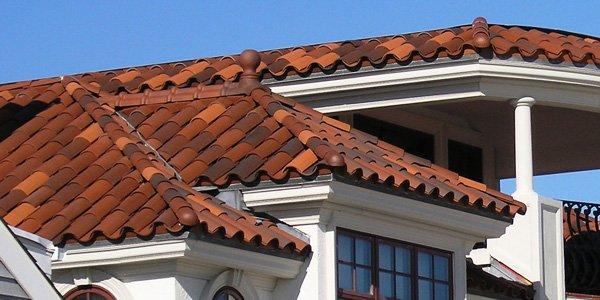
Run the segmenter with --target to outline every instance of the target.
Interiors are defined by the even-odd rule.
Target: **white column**
[[[515,195],[522,195],[534,193],[533,186],[533,170],[532,147],[531,111],[531,108],[535,102],[535,99],[531,97],[523,97],[513,102],[515,109],[515,164],[516,186]]]

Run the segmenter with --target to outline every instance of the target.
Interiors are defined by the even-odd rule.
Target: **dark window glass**
[[[436,282],[435,285],[435,295],[434,299],[437,300],[445,300],[450,299],[449,292],[449,287],[447,283],[440,283]]]
[[[419,300],[432,300],[433,298],[433,286],[432,282],[425,280],[419,279],[418,285],[418,289],[419,291],[418,296]]]
[[[356,256],[356,263],[359,264],[369,266],[371,265],[371,245],[370,241],[363,239],[358,238],[360,239],[356,239],[355,247],[356,251],[355,250]]]
[[[435,274],[434,278],[437,280],[447,281],[448,279],[448,261],[447,257],[437,256],[438,255],[434,256],[434,268]]]
[[[346,262],[353,262],[353,237],[349,236],[340,236],[338,239],[338,249],[337,247],[338,255],[338,259],[339,259]]]
[[[372,291],[371,287],[373,274],[372,257],[372,243],[371,238],[346,234],[339,234],[337,238],[337,255],[338,289],[346,291],[351,291],[358,294],[371,295]]]
[[[396,299],[407,300],[411,299],[411,277],[402,275],[397,275],[396,278]]]
[[[395,266],[397,271],[400,272],[408,274],[410,271],[411,261],[410,252],[408,249],[401,247],[395,247]]]
[[[400,147],[409,153],[434,162],[434,136],[426,133],[386,122],[373,118],[365,116],[356,113],[353,118],[353,123],[354,127],[369,134],[376,136],[380,139],[393,145]]]
[[[393,274],[389,272],[380,271],[379,274],[379,289],[380,295],[386,297],[386,298],[395,296],[394,295],[394,281]]]
[[[347,290],[353,290],[353,267],[350,265],[338,263],[338,285],[340,289]]]
[[[338,294],[341,299],[403,299],[409,300],[418,299],[430,299],[434,300],[451,298],[451,277],[450,254],[442,251],[360,233],[340,229],[337,234],[337,264]]]
[[[418,266],[419,274],[417,275],[427,278],[432,278],[432,268],[433,270],[432,263],[433,265],[432,259],[432,255],[428,253],[419,251],[418,256]]]
[[[390,245],[384,244],[380,244],[379,247],[379,267],[382,269],[388,270],[392,270],[393,268],[393,258],[394,260],[393,253],[393,247]]]
[[[448,140],[448,159],[449,169],[463,176],[476,181],[483,182],[483,158],[482,149],[477,147],[451,140]]]
[[[370,293],[371,281],[371,268],[367,268],[358,266],[356,270],[356,290],[360,293],[366,294]]]

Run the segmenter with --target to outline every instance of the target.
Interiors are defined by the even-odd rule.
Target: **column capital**
[[[516,107],[519,106],[528,106],[530,107],[534,105],[535,101],[536,100],[532,97],[523,97],[521,98],[512,100],[511,103],[512,105]]]

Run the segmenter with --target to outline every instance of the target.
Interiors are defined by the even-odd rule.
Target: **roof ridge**
[[[80,104],[100,126],[117,147],[130,160],[132,164],[154,188],[171,208],[182,225],[191,226],[207,223],[199,217],[206,210],[214,214],[220,214],[237,215],[245,219],[253,218],[256,223],[255,217],[248,213],[223,206],[223,202],[209,195],[198,192],[178,178],[175,169],[163,160],[164,166],[173,169],[173,176],[166,176],[160,165],[148,158],[148,152],[155,152],[138,133],[138,138],[132,134],[133,130],[128,131],[115,119],[121,116],[111,107],[106,104],[101,104],[100,100],[76,82],[65,83],[65,88]],[[232,218],[232,220],[225,219],[223,220],[244,229],[251,234],[243,234],[243,240],[249,244],[258,238],[260,243],[265,247],[275,242],[282,248],[298,249],[301,254],[311,247],[298,248],[304,242],[282,230],[279,237],[263,240],[264,231],[236,221],[239,218]],[[228,238],[233,238],[240,231],[230,232],[223,227],[224,233]],[[84,93],[78,97],[74,94],[83,89]],[[105,129],[111,125],[119,127],[108,130]],[[123,137],[117,134],[119,128],[123,133]],[[91,97],[88,101],[81,99],[87,96]],[[213,232],[220,230],[220,226],[211,231]],[[207,202],[208,198],[215,202]],[[140,147],[147,147],[146,151]]]
[[[275,99],[271,91],[266,91],[262,89],[256,89],[251,93],[251,98],[255,100],[264,110],[280,124],[290,131],[294,135],[319,158],[326,162],[330,167],[340,167],[345,165],[344,157],[339,152],[332,147],[330,143],[323,141],[322,137],[313,131],[310,127],[286,110],[279,100]]]
[[[64,83],[67,90],[72,97],[77,100],[84,109],[99,125],[112,141],[125,155],[142,176],[158,191],[162,194],[173,193],[171,199],[167,199],[163,198],[173,210],[179,220],[183,225],[192,226],[200,223],[194,210],[188,202],[185,196],[179,194],[179,187],[171,182],[174,176],[167,176],[162,169],[165,167],[156,164],[153,160],[148,158],[147,152],[152,151],[145,151],[140,147],[139,143],[144,143],[142,140],[134,136],[124,128],[115,119],[115,111],[106,104],[100,104],[99,99],[77,82],[66,80]],[[106,130],[110,126],[115,126],[119,129]],[[179,198],[185,202],[179,201],[173,201]],[[173,192],[169,192],[172,188]]]

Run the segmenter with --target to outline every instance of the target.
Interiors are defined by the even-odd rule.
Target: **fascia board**
[[[307,102],[320,112],[329,113],[417,103],[448,101],[462,101],[470,99],[508,100],[528,96],[535,97],[539,104],[557,106],[600,112],[600,95],[596,92],[600,86],[600,71],[589,67],[581,68],[570,66],[511,60],[462,59],[454,61],[447,61],[379,69],[371,69],[363,71],[304,78],[265,83],[271,90],[284,96],[295,97],[300,101]],[[351,100],[359,96],[361,101]]]
[[[5,224],[3,220],[0,220],[0,239],[2,242],[0,249],[0,257],[4,265],[11,273],[24,291],[33,299],[60,299],[59,295],[41,270],[36,264],[25,248],[17,241],[16,237]]]

